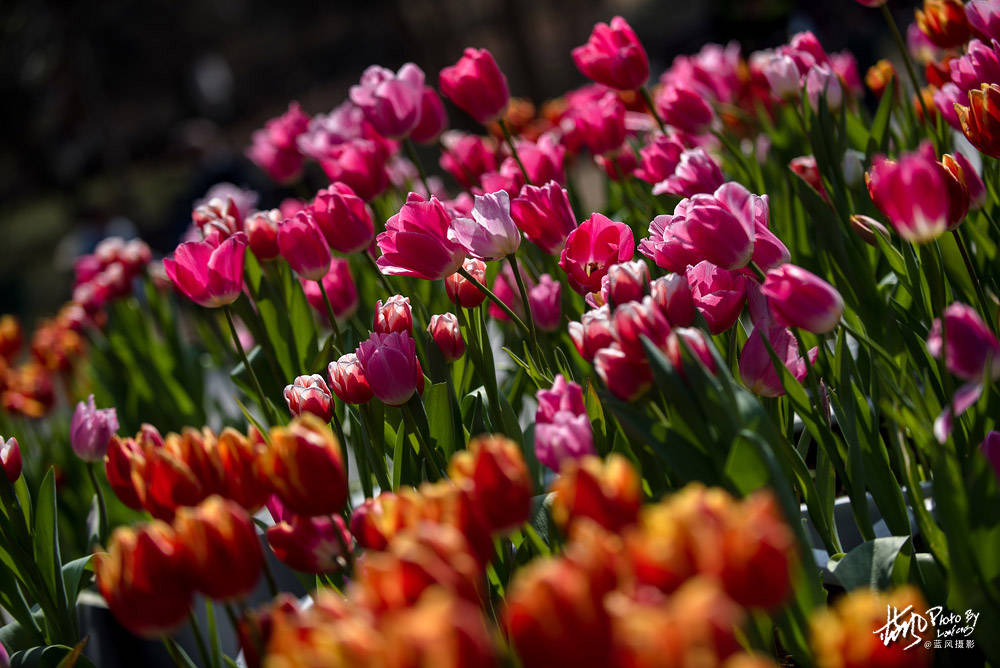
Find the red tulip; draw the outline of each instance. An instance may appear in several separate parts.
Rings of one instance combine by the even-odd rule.
[[[598,351],[611,345],[615,340],[610,317],[610,308],[605,306],[585,312],[582,317],[580,322],[570,322],[568,328],[570,336],[580,355],[589,361],[593,361]]]
[[[479,306],[486,298],[485,293],[458,273],[454,273],[445,279],[445,289],[452,302],[469,309]],[[477,279],[480,283],[485,284],[485,263],[481,260],[473,258],[468,258],[462,262],[462,266],[468,273]]]
[[[634,237],[631,229],[623,223],[612,221],[601,214],[595,212],[590,218],[570,233],[561,255],[559,264],[567,274],[570,284],[578,293],[583,294],[600,290],[601,281],[611,265],[631,260],[635,251]]]
[[[9,438],[0,445],[0,464],[2,464],[3,471],[9,483],[12,484],[16,482],[20,476],[22,471],[22,459],[19,444],[15,437]]]
[[[412,335],[413,327],[413,320],[409,298],[397,294],[388,298],[384,304],[380,299],[376,305],[372,330],[377,333],[386,334],[393,332],[405,332]]]
[[[330,380],[330,389],[344,402],[350,404],[363,404],[368,402],[373,395],[358,358],[353,352],[342,356],[337,360],[329,364],[328,373]]]
[[[294,513],[309,517],[339,512],[347,497],[347,480],[339,444],[328,426],[310,414],[296,417],[287,427],[275,427],[270,431],[271,445],[266,454],[263,468],[279,499]]]
[[[174,522],[177,537],[182,547],[184,565],[194,587],[210,598],[224,600],[242,598],[251,592],[260,576],[263,564],[263,556],[253,521],[244,509],[234,502],[213,496],[194,508],[180,508]]]
[[[310,206],[315,222],[331,249],[344,253],[353,253],[367,249],[375,235],[371,212],[366,204],[347,184],[336,182],[325,189],[319,191]]]
[[[277,241],[277,227],[284,218],[279,210],[273,209],[269,211],[260,211],[248,217],[245,223],[250,248],[258,260],[264,261],[273,259],[280,254]]]
[[[485,49],[466,48],[461,59],[455,65],[441,69],[439,83],[440,91],[459,107],[471,115],[479,122],[484,125],[496,119],[506,107],[509,100],[509,93],[506,78],[500,70],[490,52]]]
[[[275,517],[276,524],[267,530],[266,535],[269,546],[279,560],[295,570],[306,573],[333,573],[342,569],[351,550],[352,538],[346,527],[342,518],[338,515],[311,517],[304,517],[284,512],[281,517]],[[274,504],[281,504],[275,500],[268,504],[274,516]]]
[[[652,373],[644,358],[637,359],[625,353],[616,342],[596,352],[594,359],[595,369],[610,392],[621,400],[631,401],[643,395],[652,385]]]
[[[454,362],[464,354],[466,346],[462,336],[457,317],[452,313],[432,315],[427,329],[428,329],[434,342],[441,352],[446,362]]]
[[[924,0],[923,8],[915,11],[916,21],[922,32],[938,47],[946,49],[960,46],[969,40],[969,26],[963,3],[959,0]]]
[[[334,409],[331,392],[322,377],[318,374],[298,376],[292,384],[286,386],[284,390],[284,396],[291,414],[297,416],[303,413],[308,413],[316,416],[325,422],[329,422],[332,418]]]

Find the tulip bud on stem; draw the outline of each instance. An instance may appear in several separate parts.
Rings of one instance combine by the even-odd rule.
[[[88,476],[94,489],[98,504],[98,540],[101,545],[106,544],[108,537],[109,525],[107,509],[105,498],[95,470],[96,462],[87,462],[86,465]]]
[[[229,305],[224,305],[223,308],[230,330],[234,345],[239,354],[257,393],[260,402],[270,424],[276,424],[276,418],[270,405],[267,401],[261,385],[250,363],[240,340],[232,315],[231,309]]]
[[[409,158],[416,168],[418,172],[419,177],[424,188],[426,197],[430,197],[432,193],[428,183],[426,171],[420,159],[415,146],[410,138],[406,137],[403,142]]]
[[[526,169],[520,158],[505,120],[502,117],[498,119],[498,123],[503,133],[505,140],[512,152],[514,158],[521,171],[527,185],[533,185]]]

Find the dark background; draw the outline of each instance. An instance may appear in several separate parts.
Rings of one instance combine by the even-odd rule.
[[[259,190],[262,205],[273,205],[281,195],[242,154],[253,131],[297,98],[309,114],[328,111],[342,101],[367,64],[397,67],[408,59],[420,64],[435,84],[439,69],[456,61],[465,46],[489,47],[508,77],[512,94],[542,101],[586,82],[573,65],[569,50],[585,42],[594,23],[620,13],[630,21],[647,48],[655,78],[677,54],[697,51],[704,42],[738,40],[745,51],[778,45],[798,30],[813,29],[829,52],[849,47],[857,56],[862,72],[889,48],[880,13],[848,0],[371,0],[360,2],[278,2],[259,0],[181,0],[60,2],[35,0],[7,0],[0,9],[0,134],[0,310],[33,318],[53,312],[70,294],[72,259],[107,234],[141,235],[160,253],[169,252],[188,221],[192,202],[218,181],[230,181]],[[912,21],[912,2],[894,2],[902,27]],[[469,119],[451,109],[452,124],[461,127]]]

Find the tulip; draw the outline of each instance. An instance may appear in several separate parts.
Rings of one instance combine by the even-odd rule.
[[[349,95],[351,101],[362,109],[366,118],[382,136],[394,139],[406,138],[420,121],[424,86],[424,72],[413,63],[405,63],[395,75],[391,70],[378,66],[370,66],[364,71],[359,84],[351,87]]]
[[[337,360],[328,364],[328,374],[330,381],[330,387],[333,393],[345,403],[358,405],[367,403],[373,396],[372,392],[356,354],[350,353],[342,356]]]
[[[458,273],[454,273],[445,279],[446,292],[453,303],[469,309],[479,306],[486,298],[486,294],[474,284]],[[478,280],[481,284],[485,284],[485,263],[481,260],[473,258],[464,259],[462,266],[465,271]]]
[[[595,155],[600,155],[617,151],[624,143],[626,134],[625,119],[625,108],[617,94],[608,91],[602,98],[575,111],[573,117],[587,147]]]
[[[609,307],[605,305],[598,308],[585,312],[581,318],[581,322],[570,322],[568,328],[570,337],[581,356],[589,361],[593,360],[598,351],[612,344],[615,340],[611,324]]]
[[[738,319],[746,300],[746,287],[747,279],[743,274],[722,269],[706,261],[702,261],[696,265],[687,267],[686,277],[695,307],[705,319],[712,334],[719,334],[729,329]]]
[[[973,34],[980,39],[987,42],[994,39],[1000,39],[1000,3],[995,0],[971,0],[964,8],[967,21]]]
[[[297,274],[306,280],[319,281],[325,276],[330,266],[331,258],[330,250],[312,214],[301,210],[293,218],[285,220],[278,228],[278,244],[282,255]]]
[[[586,518],[595,522],[608,531],[618,533],[636,522],[642,502],[641,479],[627,459],[617,454],[612,454],[605,460],[590,456],[568,461],[563,465],[560,476],[552,486],[553,497],[552,516],[556,523],[565,530],[578,520]]]
[[[331,257],[329,268],[321,281],[299,279],[309,305],[324,317],[328,316],[323,291],[325,290],[335,316],[338,321],[346,320],[354,313],[358,305],[358,298],[357,289],[351,273],[349,261],[345,258]]]
[[[482,436],[470,440],[466,451],[459,452],[453,457],[449,470],[449,478],[460,482],[464,480],[471,482],[476,502],[481,508],[492,531],[502,531],[524,523],[530,514],[533,489],[531,478],[520,448],[516,443],[502,436]]]
[[[0,464],[9,483],[12,484],[16,482],[21,475],[23,464],[19,444],[16,438],[10,437],[0,445]]]
[[[346,563],[345,558],[349,555],[352,538],[346,527],[342,518],[338,515],[311,517],[302,517],[293,515],[284,519],[268,529],[266,533],[268,544],[278,560],[295,570],[305,573],[334,573],[340,571]]]
[[[383,145],[371,140],[358,138],[336,145],[319,161],[330,182],[340,182],[349,186],[358,196],[367,201],[371,201],[385,190],[389,183],[386,167],[388,156],[387,149]]]
[[[456,272],[465,258],[465,250],[460,244],[447,238],[452,217],[436,197],[431,197],[429,201],[411,192],[399,212],[386,222],[386,231],[378,235],[377,242],[382,254],[376,262],[383,273],[391,275],[395,274],[433,280],[440,280]]]
[[[416,356],[416,348],[414,340],[406,332],[394,332],[387,334],[373,333],[367,341],[361,343],[356,353],[364,374],[375,397],[390,406],[400,406],[407,402],[415,392],[422,393],[424,383],[422,370]]]
[[[363,200],[345,183],[333,183],[327,188],[319,191],[310,206],[311,211],[316,225],[322,233],[328,245],[333,249],[343,253],[354,253],[364,250],[370,245],[374,235],[374,229],[371,212]]]
[[[963,3],[959,0],[924,0],[923,8],[915,11],[916,23],[929,40],[939,47],[945,49],[961,46],[969,39],[969,25]]]
[[[248,147],[245,153],[248,158],[265,172],[274,180],[280,183],[288,183],[295,180],[301,172],[303,163],[303,155],[295,148],[281,148],[273,144],[265,130],[257,130],[252,134],[250,147]]]
[[[670,327],[664,315],[650,297],[646,296],[642,301],[633,301],[620,305],[615,309],[613,318],[616,340],[625,354],[638,360],[645,359],[645,349],[642,342],[644,336],[654,347],[663,349],[670,332]]]
[[[378,333],[387,334],[393,332],[404,332],[412,335],[413,329],[413,320],[409,298],[398,294],[389,297],[384,304],[380,299],[376,304],[372,330]]]
[[[867,243],[873,246],[877,246],[877,235],[888,241],[889,237],[889,231],[882,223],[868,216],[856,214],[851,216],[849,220],[852,230]]]
[[[801,89],[801,78],[798,67],[792,57],[784,54],[774,54],[767,59],[763,66],[763,73],[767,81],[773,96],[782,100],[792,100],[799,96]]]
[[[260,434],[253,428],[250,438],[231,428],[225,428],[218,437],[215,453],[220,471],[221,493],[226,499],[231,499],[250,512],[258,510],[272,493],[271,486],[263,469],[266,447]]]
[[[452,313],[432,315],[427,329],[433,340],[441,352],[446,362],[454,362],[464,354],[466,346],[462,336],[457,317]]]
[[[943,353],[947,369],[956,376],[970,382],[979,383],[988,377],[994,379],[1000,378],[1000,343],[976,311],[967,305],[956,302],[945,309],[942,322],[941,318],[935,319],[927,338],[927,348],[931,355],[937,358]]]
[[[865,78],[865,82],[876,97],[880,98],[889,84],[897,75],[894,67],[890,61],[886,59],[880,60],[867,71]]]
[[[568,412],[574,416],[587,415],[582,389],[580,385],[572,381],[567,381],[563,374],[557,374],[550,389],[546,390],[542,389],[536,392],[537,408],[535,418],[538,424],[552,423],[559,412]]]
[[[984,84],[979,89],[968,91],[968,106],[956,105],[955,110],[963,132],[968,140],[980,151],[992,157],[1000,157],[1000,108],[1000,87],[996,84]]]
[[[979,447],[980,451],[992,467],[998,478],[1000,478],[1000,431],[993,430],[989,432],[984,440]]]
[[[531,183],[546,183],[550,181],[555,181],[560,184],[565,184],[564,162],[566,150],[551,133],[546,133],[535,142],[520,139],[514,140],[518,155],[527,172],[528,178]],[[501,166],[501,172],[507,170],[518,175],[518,179],[524,179],[516,162],[512,157],[506,159]],[[525,183],[521,180],[511,194],[516,195]],[[483,186],[485,190],[491,190],[484,181]]]
[[[633,301],[640,301],[649,291],[649,271],[645,262],[640,260],[611,265],[607,275],[607,292],[606,301],[611,304],[618,305]],[[602,284],[602,293],[605,288]]]
[[[843,298],[835,288],[817,276],[795,265],[787,264],[768,272],[762,289],[777,323],[789,327],[798,327],[817,334],[823,334],[832,330],[839,322],[844,310]]]
[[[271,210],[258,212],[248,217],[245,222],[246,233],[251,250],[259,261],[271,260],[278,256],[280,252],[277,241],[277,227],[284,218],[276,208]]]
[[[331,393],[326,383],[319,374],[298,376],[293,383],[284,387],[284,396],[292,417],[307,413],[314,415],[325,422],[329,422],[333,418],[334,407]]]
[[[640,149],[640,163],[635,172],[636,177],[653,184],[660,183],[673,175],[680,160],[680,156],[686,148],[677,138],[659,135],[654,138],[652,142]]]
[[[20,349],[22,344],[23,337],[21,327],[17,318],[9,314],[4,314],[0,319],[0,355],[4,360],[11,361]]]
[[[442,135],[442,143],[444,147],[440,160],[441,167],[451,174],[462,187],[467,189],[478,185],[480,179],[483,174],[494,171],[498,168],[498,164],[494,145],[488,137],[482,137],[475,135],[449,132]]]
[[[93,394],[90,394],[86,404],[82,401],[77,404],[70,426],[70,438],[71,446],[78,457],[88,462],[104,460],[111,437],[118,429],[119,425],[115,408],[97,410]]]
[[[183,547],[173,529],[163,522],[155,522],[135,529],[122,526],[113,532],[108,552],[99,551],[94,554],[94,569],[96,585],[115,618],[128,630],[143,637],[152,638],[166,634],[182,624],[190,613],[192,601],[192,588],[182,556]]]
[[[410,137],[416,144],[432,144],[448,128],[448,121],[446,112],[440,97],[432,87],[424,86],[421,98],[421,105],[420,120],[410,133]]]
[[[535,324],[539,330],[546,332],[556,331],[560,327],[562,314],[561,301],[561,292],[562,284],[556,281],[548,274],[544,274],[539,277],[538,283],[528,289],[528,298],[531,314]]]
[[[688,327],[693,324],[696,313],[692,292],[687,280],[686,274],[670,274],[657,279],[650,284],[650,295],[657,306],[665,316],[672,327]]]
[[[560,257],[560,265],[567,274],[570,284],[578,293],[583,294],[599,290],[604,276],[611,265],[633,259],[635,247],[632,230],[623,223],[612,221],[601,214],[595,212],[590,218],[570,233]]]
[[[887,0],[855,0],[860,4],[867,7],[879,7],[885,4]]]
[[[694,148],[682,152],[673,173],[654,185],[653,190],[654,195],[666,194],[683,197],[689,197],[702,193],[712,193],[724,184],[724,177],[717,163],[702,148]]]
[[[499,117],[509,101],[509,93],[506,78],[500,70],[490,52],[485,49],[466,48],[461,59],[454,65],[440,70],[439,86],[443,95],[449,98],[452,102],[475,118],[480,123],[485,125]]]
[[[953,154],[945,154],[942,158],[942,164],[960,183],[968,194],[970,210],[980,210],[985,205],[987,194],[986,186],[978,172],[965,155],[957,151]],[[950,217],[954,220],[954,214]]]
[[[554,471],[558,471],[565,460],[578,458],[587,455],[596,453],[593,444],[592,426],[587,415],[573,415],[567,412],[558,412],[551,422],[535,425],[535,454],[542,464]]]
[[[133,438],[122,439],[113,434],[110,439],[105,459],[105,471],[109,484],[117,497],[128,507],[134,510],[141,510],[143,506],[142,500],[139,496],[132,475],[133,471],[140,472],[144,468],[145,460],[142,450]]]
[[[610,24],[598,23],[594,27],[587,44],[574,48],[572,52],[573,60],[580,72],[597,83],[620,90],[636,90],[643,86],[649,77],[649,64],[646,52],[636,35],[624,18],[617,16],[611,20]]]
[[[922,243],[930,241],[941,235],[949,226],[949,216],[952,209],[952,196],[948,188],[948,175],[943,167],[918,152],[901,156],[898,162],[876,157],[872,167],[866,176],[869,193],[874,203],[886,216],[900,235],[906,240],[913,243]]]
[[[755,394],[767,397],[776,397],[784,395],[785,391],[780,377],[767,348],[768,344],[793,378],[800,382],[806,377],[808,370],[805,360],[800,354],[798,344],[792,332],[786,328],[772,325],[765,322],[754,328],[741,353],[739,363],[740,379]],[[814,363],[818,354],[818,348],[814,348],[809,351],[810,362]],[[768,340],[765,344],[764,335]]]
[[[665,123],[690,134],[701,134],[709,129],[714,117],[714,112],[705,99],[693,90],[680,86],[671,85],[666,87],[657,95],[656,106]]]
[[[193,508],[181,508],[173,522],[178,540],[182,547],[187,573],[196,589],[210,598],[221,600],[242,598],[251,592],[260,576],[263,564],[263,557],[253,522],[245,510],[235,503],[215,495]]]
[[[303,415],[293,419],[289,426],[272,428],[270,433],[271,445],[265,456],[264,469],[275,493],[281,501],[291,512],[308,517],[338,513],[347,498],[347,479],[339,444],[328,426],[311,415]]]
[[[201,306],[213,308],[230,304],[238,298],[243,288],[243,270],[247,240],[246,234],[240,232],[229,237],[216,246],[208,242],[186,242],[179,245],[171,258],[163,259],[163,266],[168,276],[177,288],[190,299]]]
[[[829,197],[826,191],[814,155],[796,157],[789,162],[789,169],[797,176],[812,188],[825,200],[829,201]]]
[[[520,233],[511,216],[509,194],[501,189],[497,192],[481,195],[476,195],[471,217],[457,217],[452,220],[447,235],[449,240],[459,244],[473,257],[487,261],[495,260],[514,254],[520,245]]]
[[[639,361],[625,353],[617,343],[613,343],[599,350],[593,358],[595,369],[610,392],[621,400],[632,401],[643,395],[652,385],[652,373],[648,365],[643,358]]]
[[[693,328],[678,328],[673,330],[668,338],[664,351],[666,357],[682,377],[686,379],[686,372],[687,364],[684,356],[690,352],[696,362],[702,364],[708,372],[714,375],[717,371],[715,361],[705,337],[701,330]],[[682,340],[687,350],[682,352]]]
[[[548,181],[543,187],[526,185],[521,188],[519,196],[511,202],[510,209],[512,217],[526,237],[541,248],[544,252],[554,255],[561,253],[568,236],[577,226],[577,221],[571,207],[566,189],[561,187],[556,181]]]
[[[826,106],[832,111],[838,111],[843,103],[843,89],[840,80],[830,68],[825,66],[814,66],[808,72],[805,79],[806,94],[813,109],[818,110],[821,99],[825,101]]]

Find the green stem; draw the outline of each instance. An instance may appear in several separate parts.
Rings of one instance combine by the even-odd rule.
[[[341,333],[332,304],[322,280],[317,281],[326,306],[327,312],[334,338],[334,342],[333,349],[339,359],[341,354],[339,346],[341,342]]]
[[[107,508],[104,494],[95,470],[95,462],[87,462],[86,469],[98,501],[98,512],[99,516],[98,531],[99,540],[101,545],[106,544],[108,536],[109,526]]]
[[[533,185],[526,169],[520,158],[512,137],[507,126],[506,121],[502,118],[498,119],[498,123],[503,133],[505,140],[512,152],[513,156],[523,175],[527,185]]]
[[[533,317],[531,311],[529,297],[522,277],[519,268],[516,256],[513,252],[512,254],[507,255],[507,259],[512,269],[524,308],[525,317],[529,328],[529,335],[532,347],[537,357],[541,360],[541,351],[538,344],[537,335]]]
[[[267,400],[261,385],[250,363],[240,340],[232,315],[231,309],[229,305],[224,305],[223,309],[227,320],[234,345],[237,350],[258,395],[262,408],[271,424],[275,424],[277,421],[272,409]]]
[[[203,634],[193,610],[189,615],[189,620],[192,631],[197,647],[199,655],[206,666],[211,666],[215,668],[216,664],[213,660],[209,652],[208,647],[204,639]]]
[[[366,260],[373,270],[382,286],[389,295],[397,294],[398,292],[392,284],[388,276],[384,275],[378,266],[373,256],[366,250],[360,253]]]
[[[424,457],[436,479],[444,479],[444,474],[442,468],[436,460],[436,453],[433,449],[430,442],[430,436],[427,432],[426,414],[423,407],[422,401],[416,392],[408,401],[400,407],[402,413],[410,430],[416,437],[420,447],[420,454]],[[418,421],[417,416],[418,409],[424,419]]]
[[[929,124],[931,119],[921,94],[921,88],[909,51],[887,4],[882,4],[881,10],[906,67],[908,75],[912,84],[925,121]],[[941,151],[941,144],[937,132],[932,132],[931,135],[939,154]]]
[[[468,272],[464,267],[460,267],[457,271],[464,278],[472,283],[482,292],[488,297],[523,331],[530,336],[531,331],[525,323],[513,312],[509,306],[496,296],[493,292],[477,279]]]
[[[751,260],[748,265],[753,272],[759,280],[763,283],[766,279],[766,273],[757,265],[755,261]]]
[[[431,190],[428,184],[426,172],[417,152],[416,147],[408,136],[403,142],[409,158],[416,168],[418,172],[421,182],[425,190],[425,197],[430,198],[431,194]]]
[[[988,302],[984,290],[974,266],[967,244],[960,227],[952,230],[953,236],[958,246],[962,258],[971,281],[974,287],[982,316],[987,322],[991,330],[996,334],[997,332],[996,325],[988,310]]]
[[[639,90],[645,102],[650,113],[654,118],[662,134],[666,135],[667,131],[666,126],[656,110],[655,104],[649,91],[646,86],[642,86]]]

